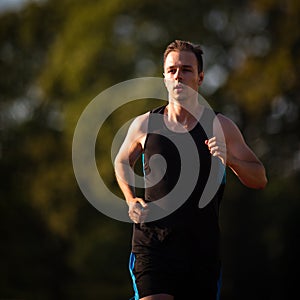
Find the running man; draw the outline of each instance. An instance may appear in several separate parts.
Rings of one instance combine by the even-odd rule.
[[[176,40],[167,46],[164,55],[164,79],[168,94],[168,104],[136,117],[129,129],[126,137],[115,159],[115,171],[117,180],[128,205],[129,218],[133,221],[132,253],[130,259],[130,270],[133,280],[135,294],[134,299],[151,300],[185,300],[190,299],[213,300],[218,299],[220,292],[221,267],[220,256],[219,208],[225,185],[225,174],[213,198],[203,207],[199,207],[199,202],[209,176],[213,160],[218,160],[220,164],[231,169],[245,186],[262,190],[268,183],[263,165],[246,143],[240,131],[234,122],[220,113],[213,112],[198,101],[198,90],[204,79],[202,51],[199,46],[186,41]],[[167,197],[178,182],[183,166],[177,149],[172,141],[176,139],[182,141],[184,150],[186,136],[191,137],[196,146],[197,155],[190,158],[191,170],[200,165],[193,191],[178,209],[160,219],[147,222],[151,202]],[[135,163],[142,154],[145,183],[145,195],[141,198],[136,196],[132,176],[128,169],[134,167]],[[204,122],[211,131],[203,129]],[[164,163],[160,160],[156,161],[158,157],[164,157]]]

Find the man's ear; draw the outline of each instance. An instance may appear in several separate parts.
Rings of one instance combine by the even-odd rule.
[[[198,85],[200,86],[202,84],[204,77],[204,73],[202,70],[199,74],[199,78]]]

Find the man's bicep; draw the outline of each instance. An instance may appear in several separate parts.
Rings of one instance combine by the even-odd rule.
[[[257,158],[254,153],[251,149],[247,144],[240,130],[236,124],[232,121],[226,117],[222,116],[221,122],[226,142],[226,145],[227,149],[232,155],[241,160],[250,161],[257,161]]]
[[[238,127],[234,124],[233,124],[229,134],[229,142],[227,146],[228,148],[229,146],[229,151],[237,158],[241,160],[248,161],[257,161],[257,157],[248,145],[245,140],[241,132]]]
[[[233,142],[231,146],[231,151],[233,155],[237,158],[241,160],[247,161],[251,162],[250,161],[256,162],[258,160],[256,156],[249,146],[246,144],[244,140],[243,140],[239,142]]]
[[[129,128],[126,136],[122,145],[121,146],[116,158],[116,160],[126,162],[130,164],[131,165],[133,165],[137,159],[141,154],[143,150],[142,143],[143,138],[145,134],[143,128],[144,126],[142,122],[145,120],[142,118],[136,118],[132,123]]]

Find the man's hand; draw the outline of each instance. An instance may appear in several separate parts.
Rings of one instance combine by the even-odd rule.
[[[226,166],[227,155],[226,144],[225,142],[220,141],[215,137],[213,137],[208,140],[205,141],[206,146],[207,145],[210,152],[212,156],[217,157],[220,159],[223,164],[224,165]]]
[[[128,213],[131,220],[135,223],[143,223],[145,220],[148,214],[148,206],[146,202],[141,198],[133,198],[131,199],[126,201],[127,203],[129,208]]]

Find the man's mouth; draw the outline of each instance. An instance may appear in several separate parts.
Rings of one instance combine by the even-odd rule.
[[[174,90],[178,91],[182,91],[184,89],[184,85],[182,84],[177,84],[174,86]]]

